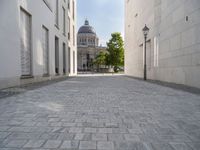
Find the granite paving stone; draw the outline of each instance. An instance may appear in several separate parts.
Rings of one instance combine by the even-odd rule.
[[[124,139],[124,135],[122,134],[108,134],[108,140],[111,141],[123,141]]]
[[[140,140],[139,136],[135,134],[124,134],[125,140],[128,141],[134,141],[137,142],[135,141],[139,142]]]
[[[71,127],[69,131],[71,133],[82,133],[82,128],[75,127]]]
[[[47,148],[53,149],[54,147],[54,149],[59,148],[60,144],[61,146],[62,141],[58,140],[48,140],[44,145],[44,146],[42,147]]]
[[[190,146],[184,143],[170,143],[171,146],[176,150],[193,150]]]
[[[120,142],[115,142],[115,150],[154,150],[156,149],[151,149],[151,147],[147,144],[140,142],[123,141],[118,141]],[[161,150],[165,150],[163,149],[158,149]]]
[[[98,133],[112,133],[112,128],[99,128]]]
[[[0,132],[0,139],[4,139],[5,138],[10,134],[12,133],[9,132]]]
[[[32,140],[28,141],[28,143],[24,145],[24,148],[40,148],[45,142],[45,140]]]
[[[112,142],[103,142],[101,141],[97,143],[97,150],[114,150],[114,143]]]
[[[74,138],[76,140],[80,140],[78,141],[83,140],[88,140],[87,137],[89,138],[90,134],[78,133],[77,133]]]
[[[194,150],[199,150],[200,146],[200,142],[197,142],[193,143],[188,143],[186,144],[190,146],[188,147],[190,147]]]
[[[167,87],[163,85],[130,78],[125,76],[105,76],[79,77],[68,78],[59,82],[53,82],[50,84],[38,84],[34,88],[28,87],[20,87],[16,89],[23,92],[0,98],[0,149],[5,150],[37,150],[41,149],[49,150],[72,149],[79,150],[83,149],[88,150],[102,150],[106,149],[115,150],[199,150],[200,144],[200,94],[194,93],[184,90]]]
[[[21,148],[29,141],[27,140],[11,140],[10,142],[9,140],[5,147],[12,148]]]
[[[174,148],[168,143],[154,143],[151,145],[153,150],[175,150],[175,148]]]
[[[78,149],[79,145],[79,141],[64,141],[61,146],[60,148],[63,149]]]
[[[59,135],[57,136],[53,139],[63,140],[70,141],[68,140],[73,140],[75,136],[75,134],[73,133],[59,133],[61,134],[57,134]]]
[[[4,132],[9,130],[8,129],[11,127],[7,126],[0,126],[0,132]]]
[[[97,148],[97,143],[94,141],[80,141],[79,149],[82,150],[96,150]]]
[[[95,128],[85,128],[84,131],[86,133],[96,133],[97,131],[97,129]]]
[[[107,141],[107,134],[93,133],[92,136],[92,140],[95,141]]]

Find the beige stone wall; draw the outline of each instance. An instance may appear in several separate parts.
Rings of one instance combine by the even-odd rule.
[[[147,69],[148,67],[147,77],[150,79],[187,85],[200,88],[200,18],[200,0],[147,0],[143,1],[139,0],[125,0],[125,67],[125,71],[127,75],[139,77],[143,77],[143,44],[144,40],[142,30],[145,24],[150,28],[150,32],[148,36],[147,51]]]

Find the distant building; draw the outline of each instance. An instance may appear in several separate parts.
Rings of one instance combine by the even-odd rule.
[[[89,25],[89,21],[87,20],[85,20],[85,24],[79,28],[79,30],[77,36],[77,42],[78,50],[77,48],[78,54],[78,71],[93,71],[94,67],[93,65],[93,61],[96,57],[100,51],[106,51],[106,48],[101,46],[99,46],[99,39],[93,27]]]
[[[200,88],[200,0],[188,0],[184,1],[176,0],[171,1],[167,0],[150,0],[146,1],[140,0],[124,0],[125,4],[125,73],[128,75],[143,78],[144,52],[144,36],[142,30],[146,23],[150,30],[147,41],[147,78],[150,79],[187,85]]]
[[[76,0],[14,0],[10,1],[6,0],[1,0],[0,3],[0,49],[0,88],[5,88],[18,85],[48,80],[63,77],[76,75],[77,61],[77,54],[75,30],[76,22]]]

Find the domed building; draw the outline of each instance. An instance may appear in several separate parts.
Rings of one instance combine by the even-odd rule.
[[[78,32],[78,45],[83,46],[87,45],[88,46],[98,46],[99,40],[93,27],[89,25],[89,21],[87,20],[85,20],[85,24],[82,26],[80,28]]]
[[[106,51],[106,48],[101,46],[99,46],[99,39],[96,33],[94,28],[91,26],[90,25],[88,20],[86,18],[84,25],[79,28],[77,36],[78,55],[78,71],[92,71],[94,70],[93,61],[96,57],[100,51]]]

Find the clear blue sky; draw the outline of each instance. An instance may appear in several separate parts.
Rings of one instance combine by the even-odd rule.
[[[105,46],[107,41],[111,38],[111,33],[115,32],[119,32],[123,34],[121,35],[124,36],[124,0],[77,0],[77,8],[78,16],[77,14],[78,19],[77,23],[78,23],[77,29],[78,31],[79,27],[83,25],[86,18],[89,20],[91,26],[93,26],[100,40],[100,44],[104,45]]]

